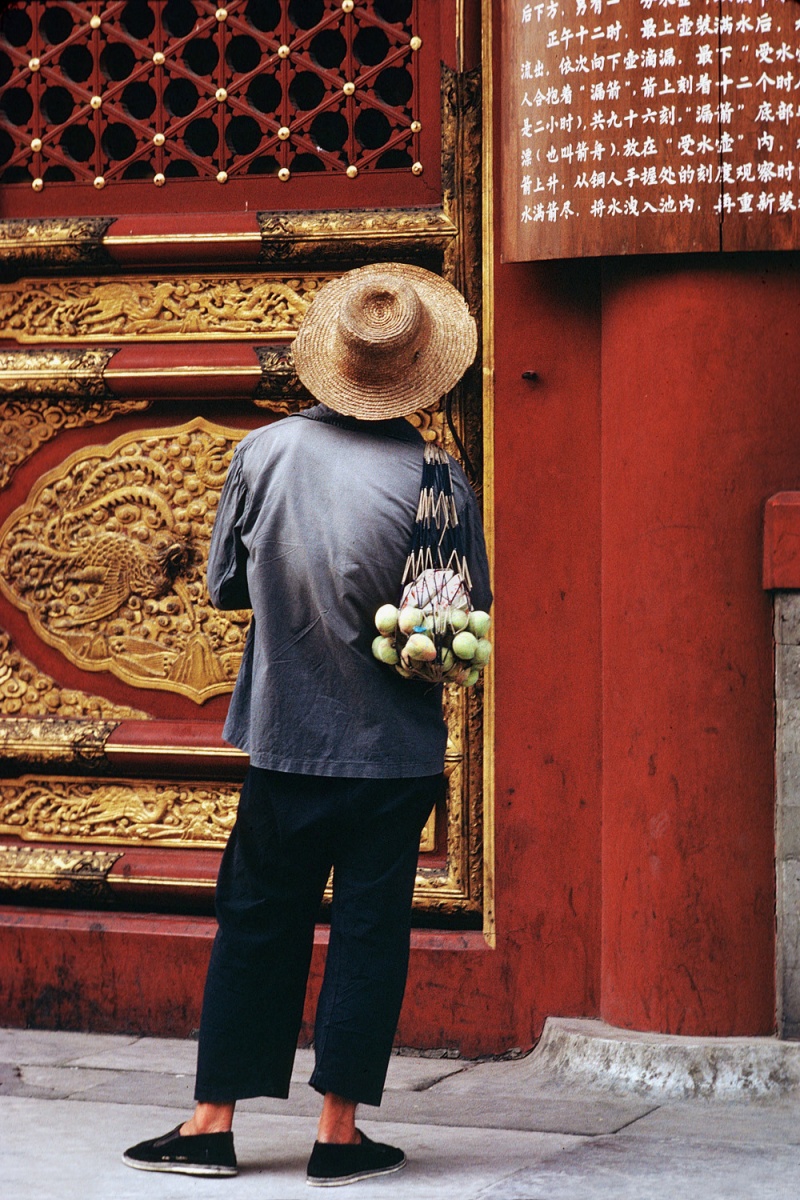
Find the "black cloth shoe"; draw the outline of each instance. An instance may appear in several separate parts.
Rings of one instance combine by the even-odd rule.
[[[130,1167],[145,1170],[178,1173],[199,1176],[233,1176],[238,1173],[232,1132],[213,1133],[201,1135],[181,1136],[179,1126],[161,1137],[141,1142],[127,1150],[123,1155],[123,1162]]]
[[[315,1142],[307,1170],[307,1183],[312,1186],[338,1186],[397,1171],[406,1165],[406,1156],[401,1149],[384,1144],[373,1142],[358,1130],[361,1140],[359,1144],[336,1144]]]

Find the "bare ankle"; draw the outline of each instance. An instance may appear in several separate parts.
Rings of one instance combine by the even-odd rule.
[[[180,1132],[181,1136],[195,1136],[208,1134],[229,1132],[231,1128],[235,1104],[220,1104],[198,1103],[191,1118],[181,1126]]]
[[[331,1093],[325,1093],[317,1135],[317,1141],[324,1144],[359,1144],[362,1138],[355,1126],[356,1103]]]

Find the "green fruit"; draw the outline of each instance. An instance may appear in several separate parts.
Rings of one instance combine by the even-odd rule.
[[[453,639],[452,646],[453,653],[462,660],[469,661],[474,657],[475,652],[478,642],[475,636],[471,633],[465,630],[455,635]]]
[[[428,662],[433,661],[436,657],[436,648],[433,641],[424,634],[413,634],[409,638],[404,649],[404,653],[412,660]]]
[[[455,659],[451,651],[445,648],[442,652],[441,659],[441,665],[444,672],[451,670],[455,663]]]
[[[383,637],[379,639],[378,653],[377,656],[381,662],[390,665],[396,665],[399,661],[399,655],[392,641],[388,637]]]
[[[375,625],[381,634],[386,635],[393,633],[397,627],[398,619],[398,610],[393,604],[383,604],[377,611],[375,615]]]
[[[385,639],[381,636],[378,636],[373,639],[371,646],[372,654],[376,659],[381,660],[380,649]]]
[[[423,614],[419,608],[401,608],[397,618],[397,625],[401,632],[406,635],[411,635],[416,627],[422,624],[423,620]]]
[[[492,652],[492,643],[486,638],[483,637],[478,640],[475,652],[473,657],[475,666],[483,666],[488,662]]]
[[[463,686],[470,687],[476,683],[480,675],[480,671],[476,668],[474,668],[468,672],[464,681]]]
[[[469,614],[463,609],[455,608],[451,608],[448,613],[448,618],[451,628],[456,632],[466,629],[469,621]]]
[[[406,679],[413,678],[413,672],[405,667],[401,665],[396,665],[395,669],[399,675]]]
[[[474,610],[469,617],[469,629],[477,638],[481,639],[487,636],[491,623],[491,617],[487,612],[480,610]]]

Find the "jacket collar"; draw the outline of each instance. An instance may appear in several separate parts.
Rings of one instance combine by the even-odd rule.
[[[420,433],[403,417],[374,421],[368,421],[341,414],[320,403],[297,414],[301,417],[348,430],[387,437],[404,442],[417,442],[423,440]]]

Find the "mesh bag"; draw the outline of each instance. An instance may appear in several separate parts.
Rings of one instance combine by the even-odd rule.
[[[411,548],[405,567],[399,605],[385,604],[376,612],[375,623],[380,635],[373,640],[373,655],[404,677],[472,686],[490,657],[491,645],[485,635],[489,624],[488,613],[473,612],[470,597],[471,581],[454,497],[448,455],[439,447],[429,444],[425,448],[421,488]]]

